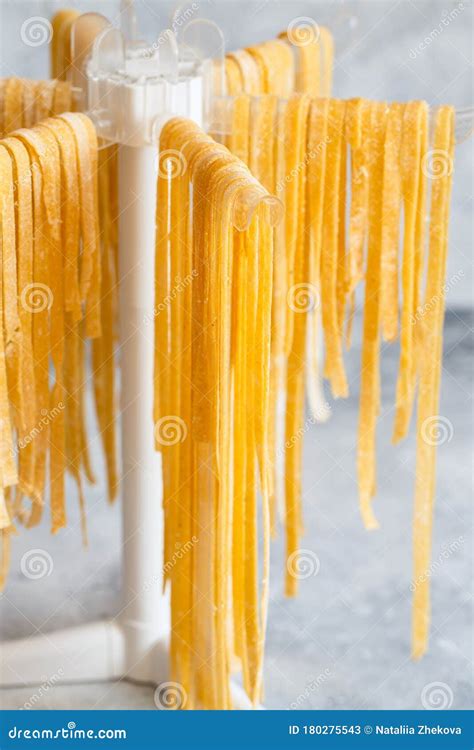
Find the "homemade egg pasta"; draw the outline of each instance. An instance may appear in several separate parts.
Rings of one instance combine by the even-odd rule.
[[[82,487],[81,434],[85,443],[82,400],[84,374],[79,361],[84,358],[82,345],[78,348],[79,337],[100,335],[100,326],[95,323],[80,334],[76,331],[86,317],[94,293],[87,284],[79,285],[89,256],[88,241],[98,248],[97,140],[90,120],[82,114],[65,114],[60,117],[47,119],[34,127],[17,129],[0,142],[2,279],[3,329],[0,362],[0,381],[2,417],[1,493],[0,520],[4,545],[2,581],[7,570],[9,537],[16,521],[31,527],[40,521],[44,504],[45,482],[48,475],[51,512],[51,529],[54,534],[67,523],[64,481],[66,468],[70,469],[79,486],[83,531],[85,536],[85,520]],[[80,170],[87,164],[87,197],[79,190]],[[94,248],[92,252],[94,274],[101,278],[100,259]],[[53,383],[49,378],[49,364],[55,369]],[[27,499],[32,503],[29,510],[24,506]]]
[[[304,22],[300,24],[290,24],[285,32],[281,32],[278,39],[273,39],[244,49],[227,53],[224,64],[225,94],[232,96],[242,93],[253,95],[270,94],[285,98],[294,93],[306,93],[315,97],[320,96],[327,97],[331,95],[334,48],[333,39],[329,30],[324,27]],[[217,69],[216,94],[223,94],[220,78],[220,65]]]
[[[16,129],[24,127],[29,128],[36,124],[43,119],[69,111],[73,108],[71,84],[65,81],[36,81],[18,78],[5,78],[0,80],[0,137],[4,137]]]
[[[241,662],[245,689],[254,704],[260,699],[268,586],[270,457],[268,443],[270,349],[273,264],[272,227],[278,212],[270,196],[242,163],[190,121],[177,119],[167,122],[161,133],[157,212],[156,303],[170,301],[155,317],[155,440],[163,461],[165,528],[165,557],[192,540],[192,548],[168,571],[172,601],[171,677],[183,684],[189,707],[231,708],[229,680],[233,652]],[[262,499],[264,549],[261,587],[258,582],[257,476]],[[166,423],[177,427],[181,439],[171,443],[165,439]],[[170,149],[179,156],[179,172],[173,175],[173,163],[165,158]],[[173,295],[169,284],[182,284],[182,297]]]
[[[244,690],[255,707],[262,698],[264,645],[269,595],[270,540],[281,521],[285,531],[285,595],[297,594],[303,519],[302,460],[306,424],[328,417],[320,381],[325,378],[334,399],[350,395],[344,357],[350,343],[359,286],[364,285],[362,341],[356,463],[360,514],[366,529],[376,529],[376,433],[381,404],[381,341],[401,344],[392,442],[406,437],[415,405],[418,412],[413,538],[412,656],[419,659],[427,649],[430,611],[429,574],[435,488],[436,443],[426,435],[436,426],[441,375],[444,296],[454,140],[454,109],[441,105],[431,118],[426,102],[390,103],[331,97],[334,48],[331,32],[315,23],[291,26],[277,38],[230,53],[213,69],[216,113],[209,135],[189,119],[173,118],[162,127],[159,142],[156,219],[153,411],[155,449],[161,453],[164,526],[164,582],[171,596],[170,678],[182,686],[186,709],[232,709],[231,673],[240,668]],[[50,499],[51,531],[56,533],[67,524],[65,477],[69,471],[77,485],[83,537],[87,539],[84,480],[94,482],[85,416],[86,356],[90,339],[94,404],[105,457],[109,501],[118,493],[116,382],[118,259],[118,145],[99,143],[92,120],[75,110],[71,71],[76,62],[70,33],[78,12],[64,9],[52,19],[51,81],[0,78],[0,319],[3,323],[0,338],[0,587],[5,584],[12,536],[20,525],[35,527],[42,518],[47,494]],[[425,167],[430,148],[445,157],[449,167],[431,181]],[[310,417],[305,414],[305,387],[309,397]],[[91,40],[86,32],[81,57]],[[425,214],[429,210],[429,227],[425,238]]]

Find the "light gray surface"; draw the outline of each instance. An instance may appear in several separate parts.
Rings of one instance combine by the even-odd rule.
[[[305,441],[304,480],[305,536],[301,546],[319,557],[319,573],[302,581],[298,598],[289,601],[282,594],[283,557],[281,537],[272,549],[271,598],[266,656],[265,703],[268,708],[421,708],[421,691],[432,682],[444,682],[452,692],[454,709],[468,708],[472,702],[470,683],[472,671],[472,600],[470,590],[471,494],[468,467],[471,458],[472,418],[471,399],[472,363],[471,316],[456,311],[447,316],[441,414],[452,426],[452,439],[439,447],[433,561],[442,560],[432,575],[433,611],[430,651],[418,664],[410,660],[411,517],[414,468],[414,434],[398,447],[390,446],[398,347],[385,347],[382,368],[383,400],[378,432],[378,491],[375,507],[382,528],[370,534],[363,529],[358,513],[354,450],[358,408],[357,399],[360,350],[357,342],[347,361],[353,395],[345,402],[337,402],[329,424],[309,427]],[[119,605],[119,507],[107,507],[102,484],[88,492],[90,550],[81,549],[74,492],[69,497],[71,526],[51,540],[46,524],[16,539],[10,579],[0,603],[0,637],[17,637],[113,615]],[[82,708],[153,708],[153,689],[123,683],[49,688],[40,695],[35,707]],[[34,581],[26,579],[19,568],[22,555],[32,548],[48,549],[54,565],[50,576]],[[30,688],[0,691],[2,707],[19,707],[37,693]],[[458,540],[455,550],[444,559],[442,552]]]
[[[447,303],[452,310],[447,323],[441,413],[453,424],[453,439],[440,447],[433,560],[439,559],[443,549],[462,537],[461,546],[438,567],[433,576],[433,620],[430,653],[417,665],[409,660],[410,632],[411,518],[415,443],[413,433],[400,447],[392,447],[389,440],[397,363],[397,347],[387,348],[382,365],[383,405],[378,434],[378,492],[375,506],[382,529],[368,535],[358,517],[354,449],[357,420],[358,373],[360,353],[357,343],[348,358],[353,394],[346,403],[335,403],[333,418],[326,426],[311,426],[306,434],[304,472],[306,536],[302,544],[320,559],[319,575],[303,580],[299,597],[291,602],[282,597],[282,540],[273,545],[272,590],[267,648],[265,704],[270,708],[371,708],[420,708],[422,687],[434,682],[446,682],[453,694],[452,708],[466,708],[470,704],[471,642],[470,548],[471,494],[468,472],[472,439],[470,316],[460,308],[471,303],[472,227],[472,142],[457,149],[452,223],[449,278],[461,270],[460,279],[449,288]],[[312,16],[335,28],[339,56],[335,74],[335,95],[363,95],[401,99],[423,97],[433,104],[444,100],[460,106],[472,103],[471,47],[472,5],[466,2],[464,9],[423,52],[412,59],[410,53],[458,2],[380,2],[367,1],[350,3],[237,3],[216,2],[208,12],[218,15],[231,48],[272,36],[296,16]],[[86,551],[81,546],[74,489],[69,492],[70,528],[51,539],[46,524],[15,539],[12,570],[7,589],[0,602],[0,635],[5,638],[19,637],[114,614],[119,604],[120,508],[107,506],[102,482],[88,491],[90,546]],[[32,16],[48,16],[63,3],[1,1],[2,26],[1,75],[21,74],[36,77],[47,76],[47,48],[28,48],[22,43],[19,30],[23,21]],[[153,708],[152,689],[122,684],[48,688],[35,706],[64,708]],[[33,548],[46,548],[54,561],[51,575],[36,582],[26,579],[19,568],[22,555]],[[30,689],[1,691],[1,707],[21,707],[35,693]],[[112,17],[118,3],[116,2],[65,3],[85,10],[100,9]],[[104,475],[97,456],[97,474]],[[156,11],[157,3],[146,3]]]

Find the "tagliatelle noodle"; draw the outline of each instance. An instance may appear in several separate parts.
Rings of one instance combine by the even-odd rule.
[[[420,327],[419,387],[417,425],[417,445],[413,536],[413,604],[412,653],[414,658],[419,659],[427,650],[430,612],[430,565],[435,481],[436,441],[433,437],[439,427],[439,398],[442,352],[442,338],[445,298],[443,287],[446,269],[448,229],[454,150],[454,112],[452,107],[444,106],[436,111],[433,140],[433,151],[440,160],[439,173],[435,173],[432,179],[429,236],[429,249],[424,314],[415,324]]]
[[[99,227],[95,226],[96,240],[92,240],[92,254],[91,265],[96,267],[92,273],[90,295],[87,301],[85,331],[92,339],[93,374],[95,407],[98,417],[107,470],[108,498],[113,502],[117,493],[116,421],[115,416],[116,403],[115,390],[115,346],[117,339],[117,286],[116,281],[118,274],[118,202],[117,147],[113,145],[106,147],[102,144],[97,172],[101,187],[99,211]],[[58,30],[58,42],[55,53],[52,49],[51,63],[53,72],[56,57],[59,78],[71,77],[69,71],[78,61],[72,60],[71,41],[71,27],[78,14],[74,11],[56,15]],[[89,480],[93,481],[84,435],[83,416],[81,422],[81,452],[85,470]],[[96,29],[91,27],[80,38],[80,47],[76,49],[76,55],[83,55]],[[96,134],[86,121],[89,142],[93,155],[96,150]],[[88,284],[89,261],[85,265],[86,274],[81,282],[83,286]],[[73,338],[79,346],[83,346],[79,336]],[[81,393],[80,411],[83,412],[83,397]],[[57,82],[56,91],[66,84]],[[94,187],[94,204],[97,204],[97,194]],[[72,100],[71,105],[61,110],[75,108]],[[83,144],[84,138],[83,132],[78,138]],[[99,242],[99,228],[103,239]],[[92,172],[97,168],[93,163]]]
[[[371,500],[375,492],[375,442],[376,422],[379,411],[380,401],[379,353],[380,339],[380,297],[382,221],[383,156],[387,111],[385,103],[371,103],[372,128],[369,166],[369,224],[362,349],[357,461],[360,512],[367,530],[379,527],[371,506]]]
[[[400,150],[404,107],[400,104],[396,103],[390,105],[388,114],[384,150],[383,204],[382,233],[381,319],[382,329],[384,340],[392,341],[396,339],[398,332],[398,255],[401,195]]]
[[[106,151],[100,151],[98,167],[99,195],[99,213],[101,230],[100,245],[100,257],[101,278],[100,295],[96,303],[100,309],[100,327],[101,335],[92,338],[92,355],[95,404],[106,463],[107,474],[108,497],[111,502],[116,498],[118,489],[118,479],[116,433],[116,411],[115,360],[114,356],[115,342],[114,329],[117,311],[116,306],[117,283],[113,241],[110,232],[112,225],[109,200],[110,192],[110,173],[107,162],[109,155]]]
[[[33,225],[33,254],[32,285],[23,290],[22,303],[32,314],[32,343],[35,391],[34,414],[34,424],[43,426],[34,440],[34,480],[31,496],[32,504],[31,513],[25,524],[28,528],[40,522],[42,514],[48,437],[48,422],[45,426],[42,421],[49,410],[49,353],[50,349],[49,326],[49,308],[50,302],[49,267],[45,235],[45,211],[43,201],[43,179],[39,158],[27,135],[32,131],[19,130],[14,137],[24,144],[28,152],[32,187]]]
[[[91,120],[83,114],[71,116],[75,123],[82,122],[87,135],[90,171],[89,189],[91,193],[89,199],[91,204],[84,213],[85,219],[90,222],[90,232],[92,245],[91,250],[91,257],[92,275],[86,299],[85,324],[86,335],[93,339],[102,335],[101,320],[100,298],[101,290],[101,257],[99,232],[98,165],[98,145],[96,132]],[[64,115],[71,121],[69,115]],[[84,194],[81,201],[84,202]]]
[[[2,157],[3,161],[2,170],[5,183],[3,188],[1,212],[2,230],[2,265],[3,277],[2,281],[4,342],[8,390],[13,425],[20,430],[24,422],[24,413],[23,392],[21,386],[21,332],[18,307],[17,264],[14,188],[13,177],[13,167],[8,151],[2,146]],[[10,457],[8,474],[17,477],[17,473],[12,453]],[[16,480],[8,484],[16,484]]]
[[[348,257],[346,254],[346,234],[345,227],[346,205],[346,195],[347,145],[344,136],[344,124],[343,127],[340,156],[339,194],[338,205],[339,216],[338,223],[337,264],[337,278],[336,285],[337,307],[338,329],[342,347],[344,327],[344,320],[346,297],[350,283],[350,272],[348,266]],[[344,110],[343,118],[345,122],[345,105]]]
[[[61,236],[61,181],[59,148],[55,135],[47,128],[39,125],[30,131],[29,139],[34,134],[32,143],[38,156],[43,178],[43,197],[46,213],[44,228],[50,275],[50,291],[52,299],[50,311],[50,330],[51,358],[54,368],[55,379],[50,398],[50,428],[49,435],[50,447],[51,529],[53,534],[66,525],[64,476],[65,468],[64,380],[63,375],[64,353],[64,315],[63,258]]]
[[[23,79],[22,112],[22,127],[29,128],[36,124],[35,113],[36,90],[39,82],[26,79]]]
[[[307,262],[308,284],[307,294],[310,308],[307,314],[308,341],[306,371],[308,390],[310,394],[310,406],[315,420],[324,420],[324,414],[318,407],[321,388],[321,377],[318,353],[318,341],[320,334],[321,270],[321,260],[324,196],[326,165],[328,115],[329,99],[314,99],[311,103],[308,117],[307,148],[308,157],[307,174],[307,210],[308,258]]]
[[[368,209],[368,150],[370,142],[370,110],[369,103],[362,99],[351,99],[346,102],[345,136],[351,151],[351,197],[349,223],[349,267],[350,279],[348,293],[352,294],[363,276],[363,268],[364,246],[367,231]]]
[[[52,77],[61,80],[65,80],[71,63],[71,41],[70,37],[71,27],[73,23],[79,15],[78,11],[71,9],[62,9],[53,16],[51,23],[53,31],[50,50],[50,57],[51,73]]]
[[[269,95],[253,100],[251,108],[250,153],[249,166],[252,173],[269,193],[274,193],[276,188],[275,169],[275,136],[277,124],[277,112],[278,102],[276,96]],[[269,467],[274,459],[270,459],[270,444],[274,443],[270,422],[273,426],[276,418],[275,412],[276,402],[270,403],[269,393],[270,385],[270,373],[266,368],[270,366],[270,355],[263,355],[268,342],[262,341],[257,349],[262,355],[263,359],[256,364],[257,370],[256,378],[260,378],[263,392],[256,397],[256,409],[265,409],[265,415],[261,415],[257,422],[256,430],[257,450],[262,490],[265,504],[270,504],[270,496],[274,499],[273,472],[264,475],[265,467]],[[272,310],[272,301],[268,296],[268,289],[262,287],[265,303],[258,297],[260,314],[264,315],[266,310],[265,305]],[[266,331],[267,321],[262,321],[257,327],[257,335],[262,335]],[[269,249],[264,249],[263,252],[265,261]]]
[[[426,222],[427,182],[428,171],[426,161],[428,155],[428,122],[429,112],[426,102],[422,111],[421,122],[420,147],[420,157],[418,188],[415,231],[414,285],[413,290],[413,307],[411,321],[416,321],[420,304],[425,252],[424,248],[426,236],[425,226]],[[417,335],[420,329],[414,325],[411,389],[412,394],[411,399],[413,405],[419,359],[420,346]]]
[[[239,66],[236,60],[230,56],[226,56],[225,61],[226,92],[228,96],[234,96],[242,93],[243,89],[242,74]]]
[[[346,397],[348,393],[347,381],[343,363],[342,348],[338,317],[337,287],[340,213],[339,208],[342,148],[346,145],[343,138],[344,102],[332,98],[329,103],[328,120],[328,140],[326,158],[323,240],[321,259],[321,295],[323,330],[324,330],[326,359],[325,364],[325,375],[329,379],[334,397]]]
[[[184,541],[190,531],[195,542],[189,562],[174,565],[169,572],[172,588],[173,641],[171,663],[174,674],[187,680],[189,703],[186,707],[230,707],[229,679],[231,658],[229,580],[233,580],[233,594],[241,592],[241,617],[234,594],[232,607],[237,650],[242,662],[246,689],[254,703],[260,696],[263,636],[268,594],[268,504],[264,513],[264,577],[259,608],[257,572],[257,513],[256,473],[257,451],[255,428],[260,435],[263,423],[268,422],[268,375],[270,345],[271,255],[271,228],[264,239],[259,230],[259,218],[253,220],[249,230],[237,232],[230,228],[234,220],[234,204],[237,199],[244,206],[267,195],[240,161],[188,121],[176,119],[164,126],[160,141],[161,152],[171,149],[186,166],[185,174],[167,181],[169,192],[165,210],[161,204],[165,193],[158,188],[157,251],[162,253],[157,271],[163,262],[163,236],[170,234],[170,276],[192,268],[193,283],[185,288],[185,305],[177,314],[173,295],[165,328],[173,332],[170,352],[176,354],[170,362],[176,381],[188,387],[170,397],[160,366],[155,368],[155,416],[161,415],[161,408],[171,404],[187,428],[183,443],[168,446],[171,467],[178,465],[179,485],[171,512],[165,512],[165,523],[172,527],[165,534],[165,543]],[[248,326],[239,325],[242,296],[234,292],[241,269],[240,261],[252,260],[238,288],[253,289],[245,309],[248,314]],[[235,390],[243,385],[242,402],[257,407],[243,412],[239,423],[236,398],[233,415],[231,389]],[[241,504],[238,500],[238,466],[232,467],[232,456],[239,460],[235,445],[240,444],[245,457],[241,481]],[[186,220],[188,182],[192,183],[191,225],[177,228],[177,222]],[[247,369],[244,382],[238,377],[240,361]],[[235,535],[238,531],[242,544],[239,558]],[[239,234],[247,252],[239,253]],[[185,357],[187,339],[192,344],[189,356]],[[264,371],[263,384],[256,375],[261,367]],[[190,627],[177,618],[186,614]],[[268,465],[263,466],[262,477],[268,476]],[[267,256],[260,255],[260,246],[267,248]],[[189,588],[188,572],[195,584]],[[185,259],[177,254],[181,246]],[[254,329],[258,320],[262,330]],[[235,441],[232,449],[232,424]]]
[[[5,488],[17,483],[18,479],[16,467],[14,461],[12,426],[10,419],[6,361],[4,338],[6,338],[7,330],[5,312],[5,304],[9,302],[6,289],[7,282],[5,276],[5,247],[15,242],[14,233],[14,223],[12,227],[13,195],[13,185],[11,160],[6,149],[0,147],[0,220],[1,242],[2,292],[0,296],[0,320],[2,327],[0,341],[0,426],[1,433],[0,454],[1,487]],[[0,499],[0,528],[6,528],[11,524],[5,501],[5,495],[2,491]]]
[[[73,133],[76,145],[76,154],[79,177],[80,213],[82,245],[82,255],[80,279],[80,288],[81,300],[85,302],[90,300],[90,293],[91,287],[97,290],[97,281],[92,281],[96,264],[96,258],[100,257],[98,245],[97,227],[94,212],[97,206],[96,165],[92,163],[91,158],[89,132],[85,125],[87,118],[79,114],[64,113],[59,117],[70,126]]]
[[[246,164],[248,164],[249,156],[249,151],[250,97],[246,94],[242,94],[234,97],[232,103],[232,121],[231,134],[226,137],[225,144],[233,154],[239,158]]]
[[[282,97],[287,98],[294,92],[294,61],[293,54],[289,46],[278,38],[247,49],[255,60],[261,72],[262,80],[262,88],[261,93],[272,94]]]
[[[298,229],[300,217],[300,210],[304,203],[305,197],[301,190],[301,177],[304,173],[305,163],[306,135],[306,123],[310,100],[308,95],[292,95],[288,101],[285,114],[285,156],[286,184],[284,193],[285,203],[285,227],[287,262],[287,295],[293,296],[295,284],[294,273],[298,239]],[[287,304],[285,338],[285,346],[287,354],[291,349],[293,334],[294,312]]]
[[[53,106],[56,83],[55,81],[38,81],[35,90],[35,105],[34,122],[35,124],[53,114]]]
[[[305,93],[309,94],[313,97],[317,97],[321,96],[321,54],[319,42],[316,32],[316,26],[314,36],[311,30],[304,28],[300,29],[296,28],[283,32],[278,36],[290,45],[296,59],[294,91],[298,93]]]
[[[63,181],[63,190],[64,200],[62,204],[63,218],[64,289],[64,308],[67,313],[71,313],[73,322],[77,322],[82,319],[81,296],[79,286],[79,257],[80,253],[79,230],[80,203],[75,139],[72,130],[65,121],[58,117],[45,120],[42,125],[50,130],[55,136],[61,155],[61,173]]]
[[[82,310],[79,286],[79,272],[80,204],[75,140],[72,130],[65,121],[59,118],[50,118],[41,125],[48,129],[55,136],[61,155],[62,250],[64,258],[64,325],[65,329],[63,374],[64,378],[64,398],[65,448],[67,467],[75,479],[78,489],[83,539],[87,544],[85,506],[81,468],[79,399],[81,388],[79,380],[79,330],[82,318]]]
[[[270,380],[270,407],[268,431],[268,437],[272,474],[269,499],[271,530],[272,537],[276,536],[278,507],[283,508],[284,504],[283,473],[282,468],[283,458],[281,446],[276,447],[280,437],[284,432],[284,409],[286,352],[287,282],[288,273],[287,267],[285,223],[282,221],[273,228],[274,255],[273,270],[271,353]],[[286,117],[286,101],[278,100],[273,132],[274,150],[274,187],[269,191],[280,196],[285,189],[286,179],[285,139]]]
[[[25,295],[31,287],[33,279],[33,221],[31,171],[28,153],[24,145],[16,138],[5,138],[1,144],[8,150],[12,162],[13,178],[16,189],[15,214],[17,270],[17,290],[19,302],[18,311],[21,333],[19,340],[19,379],[18,388],[21,412],[18,416],[18,440],[19,492],[31,497],[34,492],[34,443],[30,438],[35,425],[35,386],[32,344],[32,311],[25,302]]]
[[[312,301],[312,293],[307,283],[309,262],[308,258],[310,245],[309,228],[306,222],[310,220],[309,208],[306,204],[308,194],[307,177],[307,130],[310,123],[309,98],[303,95],[301,99],[303,120],[297,174],[294,178],[298,183],[298,200],[295,255],[292,261],[293,284],[289,286],[287,300],[288,310],[292,320],[291,327],[293,335],[287,342],[290,346],[287,365],[286,382],[285,457],[285,491],[286,547],[285,592],[287,596],[296,596],[298,579],[295,575],[298,566],[299,538],[302,532],[301,481],[302,451],[302,441],[304,413],[306,334],[308,300]]]
[[[415,341],[413,319],[415,296],[415,278],[417,274],[417,251],[416,247],[417,231],[417,212],[420,186],[421,156],[422,145],[424,138],[424,120],[426,116],[426,102],[414,102],[406,103],[404,114],[400,162],[401,166],[404,213],[404,225],[402,275],[402,301],[400,335],[400,355],[396,394],[396,408],[392,440],[397,443],[407,432],[412,411],[415,385],[414,379]]]
[[[55,85],[52,108],[51,115],[59,115],[65,112],[71,111],[72,107],[72,92],[71,83],[64,81],[56,81]]]
[[[241,75],[244,93],[251,95],[255,95],[264,93],[263,77],[261,67],[253,56],[246,50],[237,50],[228,54],[227,57],[234,60],[238,64]]]

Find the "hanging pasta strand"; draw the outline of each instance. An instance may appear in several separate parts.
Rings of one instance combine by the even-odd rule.
[[[284,435],[286,346],[287,293],[288,273],[287,263],[285,222],[281,221],[273,230],[274,251],[272,297],[271,363],[270,372],[270,405],[268,435],[270,458],[273,464],[269,499],[272,537],[276,536],[278,510],[284,508],[284,457],[283,453]],[[279,196],[284,195],[286,180],[285,134],[287,123],[286,102],[278,101],[273,134],[275,164],[274,168],[275,188],[270,191]]]
[[[346,136],[351,152],[351,198],[349,224],[349,267],[350,279],[348,293],[352,294],[363,276],[364,245],[367,231],[368,215],[368,151],[370,140],[370,103],[362,99],[351,99],[346,104]]]
[[[402,276],[403,297],[401,315],[400,342],[400,356],[396,395],[396,409],[392,441],[397,442],[406,435],[411,417],[415,389],[414,370],[415,355],[414,353],[415,341],[412,319],[416,306],[415,301],[416,288],[419,283],[414,280],[418,277],[421,248],[417,248],[417,214],[421,190],[420,185],[422,166],[422,148],[425,136],[425,123],[427,115],[427,106],[425,102],[409,102],[405,107],[401,151],[401,164],[404,211],[404,226]],[[420,239],[420,229],[418,229],[418,239]]]
[[[403,117],[403,105],[395,103],[390,105],[387,120],[384,150],[382,241],[381,310],[381,318],[383,338],[388,341],[392,341],[396,339],[398,331],[398,253],[401,197],[400,153]]]
[[[168,465],[165,476],[165,549],[194,542],[188,559],[173,566],[168,575],[172,590],[172,629],[171,666],[174,675],[186,681],[187,707],[231,708],[229,685],[233,638],[243,669],[244,684],[252,702],[258,702],[261,692],[264,635],[268,595],[269,514],[268,493],[270,467],[266,428],[268,423],[272,268],[272,230],[257,205],[267,194],[238,159],[186,120],[172,120],[164,128],[159,142],[162,154],[172,148],[186,169],[174,178],[159,176],[157,207],[157,302],[167,287],[167,279],[192,275],[192,282],[185,286],[182,299],[171,296],[170,314],[155,322],[155,418],[161,419],[170,407],[185,426],[185,439],[177,445],[159,446]],[[258,583],[257,466],[263,495],[264,543],[262,587]],[[244,217],[254,205],[257,210],[247,231]],[[169,378],[179,387],[171,394]],[[240,231],[228,230],[236,221]],[[170,269],[163,275],[162,267],[168,263]],[[192,204],[188,198],[192,183]],[[157,352],[159,340],[165,343]],[[228,627],[232,615],[233,629]]]
[[[32,349],[32,312],[26,301],[26,296],[31,288],[33,280],[33,226],[32,189],[29,157],[25,146],[15,138],[6,138],[2,143],[10,154],[13,170],[12,176],[17,189],[15,207],[17,274],[17,291],[20,302],[18,310],[21,333],[19,341],[19,351],[18,394],[21,401],[21,412],[18,416],[18,442],[19,492],[29,496],[34,495],[34,443],[31,439],[35,425],[35,391],[34,368]]]
[[[298,569],[299,539],[302,529],[301,484],[302,449],[302,441],[304,413],[304,392],[306,329],[308,306],[308,296],[312,303],[311,292],[307,287],[308,269],[308,247],[310,243],[308,229],[306,222],[309,218],[309,211],[306,205],[307,187],[307,168],[305,156],[308,106],[304,107],[304,127],[302,133],[302,149],[299,154],[298,175],[294,179],[299,182],[298,193],[299,197],[296,233],[296,245],[292,271],[294,284],[289,289],[287,299],[288,308],[292,314],[292,334],[287,366],[286,381],[285,461],[285,479],[286,563],[285,592],[287,596],[294,596],[297,592],[298,579],[294,572]],[[309,105],[308,99],[305,103]]]
[[[287,299],[292,297],[297,291],[295,284],[295,261],[298,243],[298,229],[301,219],[301,212],[304,211],[305,199],[304,185],[307,117],[310,101],[308,95],[294,95],[289,100],[286,108],[285,141],[286,156],[285,167],[286,171],[284,196],[285,202],[285,226],[287,261]],[[288,353],[291,349],[294,326],[294,309],[288,303],[286,314],[286,337],[285,346]]]
[[[342,151],[345,146],[343,131],[345,103],[338,100],[330,100],[328,116],[328,142],[326,158],[324,215],[324,239],[321,258],[321,291],[322,317],[326,350],[325,373],[329,380],[334,398],[345,397],[349,394],[343,361],[339,319],[337,278],[338,270],[340,207],[340,188]]]
[[[417,443],[413,538],[413,605],[412,648],[413,657],[419,659],[427,650],[430,612],[430,577],[429,573],[435,487],[436,442],[432,437],[437,428],[442,352],[442,338],[445,298],[443,287],[446,271],[450,195],[451,191],[454,149],[454,113],[452,107],[444,106],[437,109],[434,126],[433,150],[441,162],[439,173],[435,173],[432,178],[429,235],[429,249],[425,295],[424,315],[415,324],[420,328],[419,387],[417,423]]]
[[[372,127],[371,150],[369,164],[369,227],[363,331],[358,439],[357,462],[360,510],[363,521],[367,529],[374,529],[379,526],[371,508],[371,500],[375,493],[375,443],[376,423],[380,402],[379,360],[380,324],[380,302],[382,207],[383,165],[383,154],[387,109],[385,103],[373,103],[371,107]]]
[[[291,48],[281,40],[272,40],[253,47],[249,47],[247,51],[253,56],[261,73],[262,87],[261,93],[272,94],[286,98],[290,96],[294,90],[294,63],[293,54]]]
[[[10,392],[8,397],[18,438],[18,449],[11,444],[1,468],[3,486],[19,485],[17,492],[9,497],[14,513],[27,528],[35,525],[41,520],[47,461],[49,465],[52,533],[57,531],[66,524],[64,484],[67,448],[65,430],[67,407],[66,377],[69,370],[65,360],[70,351],[66,344],[69,323],[78,324],[82,314],[79,290],[78,203],[74,188],[75,146],[71,131],[63,121],[49,120],[33,128],[17,130],[0,144],[0,152],[5,173],[2,207],[2,251],[3,301],[5,329],[3,362],[7,364],[6,385]],[[9,445],[9,421],[3,418],[3,445]],[[31,511],[27,514],[21,505],[25,496],[32,501]],[[83,364],[78,358],[74,362],[74,372],[81,371]],[[94,144],[89,142],[89,159],[94,163]],[[85,531],[82,490],[80,492],[82,524]],[[50,390],[49,363],[53,365],[54,375]],[[77,420],[73,422],[74,438],[79,431]],[[91,213],[90,219],[97,222],[97,214]],[[17,200],[13,203],[13,184]],[[18,454],[18,472],[14,459]]]
[[[309,116],[307,139],[308,164],[307,171],[307,225],[308,255],[307,262],[309,306],[307,313],[307,346],[306,381],[309,404],[313,418],[317,421],[325,421],[328,415],[327,407],[324,402],[319,357],[321,281],[321,260],[324,196],[326,165],[328,115],[329,99],[317,99],[312,101]]]
[[[22,347],[20,322],[17,298],[18,291],[17,284],[17,238],[15,228],[15,215],[13,181],[13,167],[8,153],[3,146],[2,151],[4,163],[3,168],[5,184],[2,200],[2,253],[3,275],[2,282],[4,341],[8,389],[8,395],[11,407],[12,421],[17,430],[22,428],[24,421],[23,391],[21,387],[21,367],[22,363],[21,352]],[[12,454],[10,458],[10,464],[12,475],[17,476]]]
[[[243,88],[243,92],[252,95],[264,93],[263,82],[263,77],[261,69],[256,60],[247,50],[238,50],[228,54],[227,57],[235,61],[239,67]]]
[[[286,31],[278,35],[290,44],[296,57],[295,86],[295,91],[299,93],[307,93],[314,97],[322,96],[321,85],[321,50],[319,28],[315,22],[314,25],[299,25],[290,24]]]
[[[0,147],[0,218],[1,240],[2,293],[0,296],[2,331],[0,338],[0,417],[1,443],[0,454],[1,486],[3,491],[0,495],[0,528],[5,529],[10,526],[10,516],[7,508],[4,489],[17,483],[18,477],[14,459],[12,425],[10,419],[5,345],[7,330],[5,315],[5,305],[12,303],[8,296],[8,286],[5,272],[6,264],[6,248],[15,242],[14,233],[14,222],[12,226],[13,198],[13,191],[12,168],[10,157],[6,149]]]
[[[79,15],[78,11],[71,9],[62,9],[55,14],[51,20],[53,32],[51,40],[50,55],[51,73],[52,77],[61,80],[65,80],[71,63],[71,28],[73,23]]]
[[[111,223],[109,199],[110,191],[110,172],[105,161],[110,158],[107,151],[101,151],[99,158],[98,170],[99,192],[99,207],[100,225],[102,229],[100,244],[100,265],[102,272],[99,302],[100,308],[100,325],[101,335],[92,339],[92,360],[96,411],[100,428],[107,470],[108,499],[111,503],[117,497],[118,483],[116,432],[115,338],[116,302],[116,292],[117,288],[113,241],[110,233]]]

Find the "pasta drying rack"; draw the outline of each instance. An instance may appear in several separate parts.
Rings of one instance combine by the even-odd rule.
[[[137,25],[132,2],[123,2],[120,31],[99,14],[87,13],[73,23],[71,38],[73,53],[75,40],[91,26],[99,32],[83,65],[73,69],[72,80],[80,107],[95,123],[98,136],[107,144],[118,144],[119,174],[119,293],[122,439],[123,595],[121,610],[115,618],[1,643],[0,686],[42,684],[53,675],[55,684],[124,679],[157,686],[168,680],[169,598],[163,591],[163,528],[161,482],[161,455],[154,451],[153,392],[155,221],[157,175],[159,167],[158,141],[160,129],[171,116],[187,116],[200,125],[207,123],[212,82],[211,69],[223,62],[224,46],[222,34],[213,22],[195,18],[180,30],[179,40],[171,30],[164,31],[151,46],[137,39]],[[236,685],[232,688],[235,708],[250,708],[245,693]]]
[[[229,98],[222,93],[211,114],[211,86],[224,79],[224,44],[221,32],[213,22],[194,18],[181,28],[178,39],[171,29],[163,32],[151,46],[138,40],[133,1],[122,0],[120,31],[99,14],[87,13],[75,20],[70,37],[74,52],[74,41],[91,24],[97,32],[90,54],[72,72],[72,81],[80,109],[91,117],[104,144],[118,144],[119,172],[119,284],[122,444],[123,598],[120,612],[115,618],[1,643],[0,687],[41,684],[54,677],[54,684],[124,679],[156,686],[166,681],[168,673],[168,649],[170,628],[168,595],[163,592],[163,529],[160,454],[154,451],[153,398],[154,281],[156,184],[159,165],[158,140],[161,127],[171,116],[185,116],[215,132],[227,132]],[[472,108],[457,112],[457,142],[471,135]],[[232,685],[234,708],[252,707],[243,690]]]

